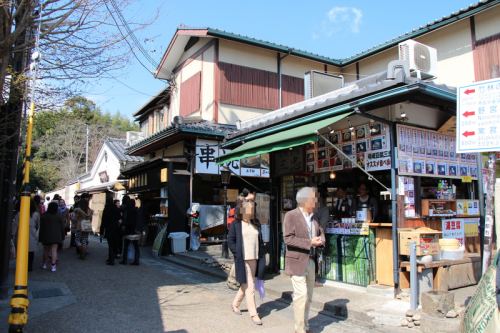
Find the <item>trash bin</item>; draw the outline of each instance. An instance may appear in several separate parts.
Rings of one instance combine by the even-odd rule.
[[[186,240],[189,236],[187,233],[183,232],[173,232],[175,233],[170,233],[168,237],[169,238],[171,239],[171,247],[172,253],[176,253],[187,252],[186,247]]]

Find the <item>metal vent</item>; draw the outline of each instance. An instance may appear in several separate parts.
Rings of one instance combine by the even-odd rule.
[[[414,47],[414,62],[418,70],[424,71],[426,72],[430,70],[431,66],[431,62],[429,49],[425,46],[423,45],[415,44]]]
[[[407,62],[408,63],[410,62],[410,58],[409,45],[405,44],[401,44],[400,47],[400,59],[398,60],[403,60]]]

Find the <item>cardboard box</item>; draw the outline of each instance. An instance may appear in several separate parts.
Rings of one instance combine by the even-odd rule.
[[[431,232],[427,231],[418,231],[417,228],[398,228],[399,244],[399,254],[404,255],[410,255],[410,242],[414,241],[416,242],[417,256],[430,255],[436,254],[440,252],[439,241],[438,242],[439,237],[442,232],[438,231]]]

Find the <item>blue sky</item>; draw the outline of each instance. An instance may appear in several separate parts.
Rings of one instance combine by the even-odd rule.
[[[334,58],[343,59],[405,33],[476,2],[465,0],[375,1],[269,1],[255,0],[251,2],[220,0],[216,1],[178,0],[163,1],[157,0],[142,0],[122,14],[127,18],[134,16],[134,21],[144,20],[151,17],[158,6],[163,5],[163,9],[159,19],[151,26],[136,35],[148,51],[151,47],[150,43],[144,43],[144,39],[155,37],[154,50],[165,51],[178,26],[182,23],[189,26],[216,28],[296,48]],[[125,69],[125,75],[118,79],[125,84],[112,80],[100,80],[98,86],[86,97],[92,99],[104,110],[108,110],[113,113],[117,110],[131,118],[133,113],[164,87],[164,82],[154,79],[152,75],[134,59],[129,67]],[[154,58],[159,63],[162,53],[155,53]],[[143,63],[149,68],[149,64],[145,59],[140,57]]]

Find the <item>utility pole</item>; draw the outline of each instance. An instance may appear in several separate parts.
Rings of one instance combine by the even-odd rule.
[[[10,304],[12,308],[12,312],[9,318],[9,332],[23,332],[28,317],[27,312],[29,304],[27,288],[28,280],[28,262],[29,240],[30,207],[31,195],[31,190],[29,184],[29,178],[31,155],[31,148],[35,102],[35,87],[38,64],[41,59],[39,48],[39,39],[41,24],[41,18],[42,8],[40,3],[38,28],[35,45],[35,51],[32,55],[32,62],[30,67],[32,78],[32,86],[31,103],[28,118],[28,126],[26,134],[26,146],[24,162],[23,179],[21,190],[21,203],[18,234],[16,269],[14,291]]]
[[[89,125],[87,122],[86,127],[86,174],[88,171],[88,161],[89,143]]]
[[[487,196],[485,217],[484,240],[484,250],[482,268],[482,273],[484,274],[491,264],[492,248],[494,217],[495,172],[496,166],[496,152],[489,152],[489,155],[487,163]],[[498,78],[500,77],[500,69],[499,65],[491,66],[491,79]]]

